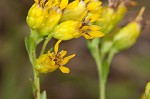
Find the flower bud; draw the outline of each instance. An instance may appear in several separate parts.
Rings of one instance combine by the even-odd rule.
[[[70,39],[79,37],[80,35],[79,31],[77,30],[78,28],[78,24],[80,24],[76,21],[75,21],[69,20],[71,21],[66,21],[61,23],[55,27],[53,37],[57,39],[64,40],[69,40]]]
[[[130,23],[119,31],[115,36],[113,40],[114,44],[114,47],[119,50],[123,50],[128,48],[132,46],[136,41],[136,40],[139,35],[141,30],[141,26],[137,23],[136,22],[132,22]]]
[[[34,6],[33,4],[28,13],[27,19],[26,17],[27,23],[31,29],[39,29],[43,26],[46,19],[46,17],[48,14],[48,10],[45,8],[40,7],[39,5],[35,3]]]
[[[106,34],[109,34],[121,20],[127,11],[127,9],[125,5],[123,4],[125,3],[121,3],[117,8],[118,9],[115,9],[111,7],[103,7],[102,9],[102,13],[100,18],[104,20],[98,20],[94,23],[97,25],[101,26],[101,31]]]
[[[79,2],[79,0],[76,0],[71,3],[69,4],[68,5],[64,11],[62,15],[62,17],[60,21],[63,22],[61,21],[72,20],[76,20],[84,13],[86,9],[85,6],[86,6],[84,2],[82,1]]]
[[[46,20],[44,25],[39,31],[40,34],[43,35],[47,35],[51,32],[52,32],[54,28],[58,23],[59,19],[60,21],[61,16],[61,12],[57,11],[58,12],[54,11],[50,11],[49,16],[48,14],[47,20]]]
[[[121,29],[114,37],[113,39],[114,47],[115,48],[119,50],[123,50],[128,48],[132,46],[136,41],[141,31],[141,25],[139,21],[142,21],[142,15],[144,11],[145,8],[143,7],[140,11],[139,15],[137,16],[136,20],[130,23],[126,26]]]

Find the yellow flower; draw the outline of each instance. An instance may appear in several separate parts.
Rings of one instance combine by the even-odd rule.
[[[63,22],[56,26],[56,29],[55,27],[53,37],[57,39],[64,40],[70,40],[71,39],[80,37],[80,34],[78,30],[78,22],[76,21],[71,20]]]
[[[43,26],[45,26],[44,29],[40,30],[40,33],[41,31],[43,35],[44,34],[44,35],[48,33],[47,32],[49,30],[51,30],[56,24],[59,20],[61,16],[62,11],[68,4],[68,0],[60,0],[62,1],[54,0],[34,0],[35,2],[32,6],[28,12],[28,15],[26,19],[28,24],[29,25],[31,29],[38,29],[36,30],[43,28]],[[59,12],[60,13],[55,13],[55,15],[54,12],[55,10],[55,12]],[[48,29],[48,26],[47,26],[48,24],[50,29]],[[43,32],[46,32],[47,33],[43,33]],[[54,14],[54,15],[53,15],[51,14]]]
[[[38,0],[35,0],[35,2],[32,6],[28,12],[28,14],[27,19],[26,17],[27,22],[31,29],[38,29],[42,27],[43,26],[46,19],[46,17],[48,14],[48,9],[47,5],[50,3],[48,1],[45,5],[45,0],[40,0],[42,1]]]
[[[61,13],[60,9],[57,9],[57,11],[54,10],[49,12],[48,16],[43,27],[39,30],[39,33],[42,35],[47,35],[52,32],[55,27],[58,23],[61,17]]]
[[[84,1],[80,0],[82,1],[76,0],[74,1],[69,4],[68,3],[68,7],[67,5],[63,12],[61,20],[60,19],[61,22],[69,20],[77,20],[82,14],[83,13],[86,11],[86,3],[85,5]]]
[[[67,53],[67,51],[63,51],[62,49],[62,51],[58,53],[59,43],[62,41],[60,40],[55,44],[54,51],[54,52],[47,51],[49,52],[46,54],[41,55],[36,61],[36,64],[35,69],[40,73],[45,73],[52,72],[59,68],[63,73],[68,73],[70,72],[69,68],[68,68],[64,66],[69,60],[75,56],[75,54],[65,57],[64,57]]]
[[[103,33],[99,31],[100,29],[100,27],[95,25],[88,25],[90,24],[83,22],[79,22],[70,20],[68,21],[62,22],[61,24],[57,25],[55,29],[54,28],[54,32],[53,37],[57,39],[64,40],[69,40],[75,38],[79,38],[77,37],[83,36],[87,39],[92,39],[96,37],[101,37],[105,35]]]
[[[85,37],[87,39],[92,39],[96,37],[103,37],[104,35],[104,33],[100,32],[100,27],[95,25],[90,25],[88,26],[89,25],[80,27],[81,29],[80,28],[81,35]]]

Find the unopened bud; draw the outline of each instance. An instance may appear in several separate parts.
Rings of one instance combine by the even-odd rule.
[[[108,34],[110,33],[121,20],[124,16],[127,11],[127,10],[126,6],[122,3],[117,7],[116,11],[114,8],[108,7],[103,7],[101,17],[99,17],[103,20],[98,20],[94,23],[97,25],[101,26],[102,27],[101,30],[103,33]]]
[[[61,17],[61,13],[60,12],[52,11],[51,11],[48,16],[46,21],[45,22],[44,26],[39,30],[39,33],[42,35],[47,35],[51,32],[52,32],[54,28],[58,23],[58,21],[59,21]]]
[[[30,9],[28,13],[28,15],[26,19],[28,24],[30,28],[36,30],[34,29],[39,29],[43,26],[46,19],[47,13],[48,15],[48,10],[45,8],[40,7],[39,5],[35,3]]]
[[[73,20],[77,20],[79,17],[80,19],[80,17],[85,11],[86,10],[86,6],[84,2],[82,1],[79,2],[79,0],[76,0],[71,3],[69,4],[68,5],[64,11],[62,15],[62,17],[60,21],[63,22],[61,21]]]
[[[61,23],[55,27],[53,37],[57,39],[64,40],[69,40],[70,39],[79,37],[80,35],[79,31],[77,30],[78,28],[77,29],[78,25],[78,22],[77,21],[73,21],[69,20],[71,21],[66,21]]]
[[[136,41],[141,31],[141,24],[139,22],[139,16],[141,20],[142,15],[144,11],[144,8],[142,8],[138,16],[135,21],[134,21],[130,23],[126,26],[121,29],[114,37],[113,40],[114,44],[114,48],[118,49],[119,50],[123,50],[128,48],[132,46],[133,46],[133,45]]]

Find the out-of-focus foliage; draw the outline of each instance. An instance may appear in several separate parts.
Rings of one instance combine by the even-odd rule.
[[[0,99],[33,99],[31,90],[29,77],[31,77],[31,65],[28,59],[27,53],[24,46],[24,38],[29,32],[26,22],[26,18],[27,12],[33,2],[32,0],[0,0]],[[47,90],[48,99],[98,99],[98,89],[97,74],[96,67],[94,61],[89,54],[85,43],[80,43],[85,41],[81,38],[79,39],[73,40],[66,42],[62,43],[62,48],[69,50],[69,54],[76,53],[77,55],[74,60],[70,63],[68,65],[72,72],[68,75],[63,75],[57,71],[51,74],[47,75],[48,76],[43,75],[42,83],[41,88]],[[107,99],[139,99],[144,91],[145,85],[150,79],[150,62],[149,64],[150,56],[150,37],[149,30],[150,24],[148,24],[143,31],[141,35],[136,44],[130,49],[124,52],[117,55],[113,61],[110,74],[109,81],[107,88]],[[150,0],[138,0],[139,4],[139,7],[134,7],[129,11],[125,17],[125,21],[123,21],[120,25],[124,25],[126,21],[135,20],[131,18],[137,14],[137,13],[141,6],[146,5],[146,10],[144,16],[146,23],[150,23],[150,10],[149,12],[150,6]],[[107,0],[103,0],[104,5]],[[72,46],[69,49],[68,46]],[[54,44],[53,42],[50,44]]]

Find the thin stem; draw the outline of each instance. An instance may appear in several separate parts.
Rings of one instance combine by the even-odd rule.
[[[99,99],[105,99],[105,90],[106,82],[106,78],[105,80],[103,76],[102,73],[103,75],[102,67],[102,63],[99,50],[98,45],[95,50],[96,55],[95,53],[95,59],[97,66],[98,71],[99,83],[99,91],[100,89],[99,93],[100,97],[99,95]]]
[[[113,57],[118,51],[114,49],[113,49],[109,52],[107,60],[108,61],[108,65],[110,65]]]
[[[98,82],[100,82],[100,96],[101,94],[100,99],[105,99],[105,93],[106,81],[102,79]]]
[[[49,41],[51,40],[52,36],[53,33],[50,33],[44,42],[44,43],[42,47],[41,53],[39,54],[42,55],[45,51],[46,47]]]
[[[33,72],[34,70],[34,80],[35,90],[34,91],[35,99],[40,99],[41,95],[40,97],[40,83],[39,74],[34,68]]]
[[[31,44],[30,49],[31,53],[30,53],[29,57],[32,64],[33,72],[33,77],[34,75],[33,80],[33,92],[35,99],[40,99],[40,82],[39,73],[35,70],[34,66],[35,68],[36,54],[36,50],[37,42],[36,41],[38,40],[37,31],[31,31],[30,40],[31,38],[30,46]]]
[[[33,69],[34,81],[34,83],[33,81],[35,89],[33,89],[33,94],[34,92],[35,99],[40,99],[40,82],[39,73],[35,70],[34,65],[35,67],[36,54],[36,52],[35,47],[32,51],[32,58],[33,62],[32,60]]]

